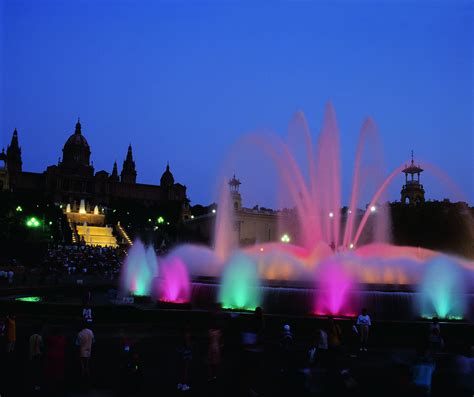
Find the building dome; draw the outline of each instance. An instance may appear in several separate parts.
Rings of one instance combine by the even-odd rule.
[[[81,130],[81,125],[79,121],[76,124],[75,132],[69,137],[64,146],[65,150],[67,148],[75,147],[73,148],[80,147],[89,149],[89,145],[85,137],[82,135]]]
[[[61,165],[69,169],[71,172],[83,174],[85,171],[88,175],[91,172],[90,167],[90,157],[91,153],[89,145],[85,137],[82,135],[80,122],[77,121],[74,134],[71,135],[66,142],[63,149],[63,159]]]
[[[160,185],[164,187],[170,187],[174,185],[174,178],[171,172],[170,171],[169,165],[168,163],[165,171],[162,175],[160,181]]]

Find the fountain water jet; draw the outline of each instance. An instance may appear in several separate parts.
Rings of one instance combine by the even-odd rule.
[[[191,290],[189,276],[186,266],[180,258],[166,258],[160,264],[160,276],[155,278],[154,293],[154,297],[162,302],[175,303],[186,303],[190,301],[190,292]]]
[[[157,275],[156,256],[153,261],[151,254],[147,253],[143,244],[140,240],[136,240],[130,249],[121,270],[120,279],[120,285],[123,293],[125,293],[137,296],[149,296],[153,278]]]
[[[357,309],[353,302],[348,301],[348,294],[353,285],[353,280],[352,276],[346,268],[337,260],[324,263],[318,269],[316,281],[316,286],[317,290],[314,308],[315,313],[319,315],[336,315],[353,316]]]
[[[249,256],[242,254],[236,254],[230,260],[223,272],[219,294],[219,301],[224,309],[236,309],[253,310],[261,304],[261,294],[259,277],[255,261]]]
[[[447,257],[437,257],[427,264],[421,284],[419,286],[419,309],[422,317],[435,317],[446,319],[462,319],[466,310],[466,306],[465,283],[461,269]]]

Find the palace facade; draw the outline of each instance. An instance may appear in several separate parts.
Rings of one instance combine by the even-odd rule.
[[[65,142],[62,152],[62,156],[57,165],[49,165],[43,173],[27,172],[23,170],[22,153],[19,143],[18,132],[14,130],[10,145],[0,154],[0,158],[5,166],[2,169],[2,188],[21,193],[38,193],[43,194],[53,202],[64,206],[68,204],[74,208],[78,208],[82,199],[90,209],[96,206],[109,206],[118,201],[134,201],[146,206],[157,206],[172,202],[179,203],[182,207],[182,215],[185,219],[189,213],[188,205],[189,201],[186,194],[186,186],[175,182],[168,163],[158,185],[154,185],[137,183],[137,172],[131,145],[129,147],[119,175],[117,162],[114,163],[111,174],[103,169],[95,172],[91,159],[91,149],[83,133],[80,121],[78,121],[73,132]]]

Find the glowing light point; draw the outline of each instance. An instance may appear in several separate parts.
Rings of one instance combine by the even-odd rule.
[[[21,206],[17,206],[16,209],[17,212],[22,212],[23,210]]]
[[[334,213],[332,212],[330,212],[329,215],[330,218],[333,218],[334,217]]]
[[[263,252],[264,250],[264,248],[262,246],[260,249],[260,252]]]
[[[376,206],[372,206],[371,205],[370,210],[373,214],[374,211],[375,213],[377,209]]]
[[[40,221],[35,217],[30,217],[32,218],[28,218],[26,222],[27,227],[34,228],[36,228],[40,226]]]
[[[288,234],[284,234],[281,238],[281,242],[285,243],[289,243],[291,240],[289,235]]]
[[[157,219],[157,221],[159,224],[163,224],[164,222],[164,218],[161,216],[160,215]]]
[[[354,244],[352,242],[349,246],[350,249],[353,249],[354,248]]]
[[[212,209],[212,213],[215,214],[216,213],[216,209]]]

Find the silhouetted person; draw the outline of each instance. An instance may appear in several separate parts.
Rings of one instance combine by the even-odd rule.
[[[94,344],[94,335],[92,331],[88,328],[89,324],[88,323],[84,323],[81,330],[78,334],[76,344],[79,348],[79,355],[81,370],[81,377],[86,378],[90,378],[90,362],[92,347],[93,342]]]
[[[208,334],[209,345],[208,348],[209,380],[214,380],[217,376],[221,361],[222,341],[222,332],[216,321],[214,320],[209,329]]]
[[[369,330],[371,325],[371,320],[366,308],[363,308],[360,315],[358,316],[356,324],[357,324],[359,332],[360,338],[360,351],[367,351],[367,346],[369,334]]]
[[[190,388],[189,381],[190,377],[189,373],[193,356],[192,345],[192,335],[190,327],[186,326],[183,332],[182,338],[181,345],[178,349],[179,357],[179,366],[178,383],[177,388],[181,391],[188,391]]]
[[[39,332],[35,332],[30,336],[29,341],[29,354],[31,374],[31,379],[34,390],[40,390],[41,386],[41,369],[43,349],[43,341],[42,337]]]
[[[62,333],[59,327],[56,326],[51,329],[51,333],[45,338],[45,365],[44,369],[45,379],[49,390],[53,391],[57,391],[61,390],[64,384],[65,362],[65,354],[67,341],[65,336]]]

